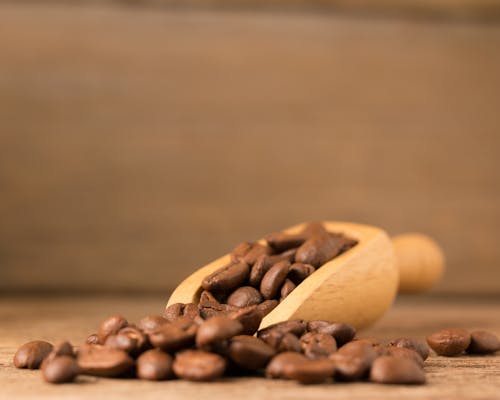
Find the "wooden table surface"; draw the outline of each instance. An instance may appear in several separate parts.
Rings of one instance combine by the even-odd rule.
[[[494,356],[445,358],[433,356],[426,363],[428,382],[425,386],[387,386],[364,383],[302,386],[293,382],[252,378],[229,379],[213,383],[191,383],[182,381],[148,382],[124,379],[116,380],[87,377],[81,378],[78,384],[55,386],[42,383],[39,371],[16,370],[12,364],[12,357],[17,347],[28,340],[41,339],[52,341],[68,339],[75,344],[81,343],[88,334],[96,330],[100,320],[112,313],[121,313],[133,321],[145,315],[160,312],[166,298],[133,296],[121,297],[94,297],[73,298],[0,297],[0,398],[51,398],[99,398],[106,392],[106,399],[120,399],[126,397],[185,399],[198,398],[239,399],[334,399],[344,398],[355,399],[498,399],[500,387],[500,353]],[[500,299],[484,298],[480,299],[458,298],[409,297],[400,299],[395,305],[376,325],[360,334],[360,336],[374,336],[386,340],[402,335],[422,337],[438,329],[453,326],[488,329],[500,335]]]

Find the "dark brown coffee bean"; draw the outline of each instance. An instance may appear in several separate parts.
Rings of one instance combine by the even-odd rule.
[[[421,367],[425,366],[424,365],[424,361],[420,355],[416,350],[400,347],[390,346],[386,348],[386,353],[383,355],[389,355],[389,356],[406,358],[410,359]]]
[[[370,380],[373,382],[389,384],[423,384],[426,380],[424,371],[419,365],[410,359],[390,356],[381,356],[374,361],[370,373]]]
[[[279,303],[277,300],[266,300],[257,306],[258,309],[262,316],[262,318],[264,317],[272,311]]]
[[[99,344],[99,338],[97,334],[92,334],[88,336],[85,343],[88,344]]]
[[[172,322],[181,317],[183,313],[184,305],[183,303],[174,303],[167,307],[164,311],[162,315],[167,321]]]
[[[312,274],[315,270],[315,269],[312,265],[308,264],[300,263],[295,263],[293,264],[292,264],[289,271],[288,278],[297,285],[299,284],[305,279]]]
[[[274,324],[267,327],[263,329],[258,332],[258,336],[265,341],[267,336],[274,331],[278,331],[282,333],[292,333],[298,337],[302,336],[305,332],[307,327],[307,323],[303,320],[288,320],[290,321],[285,321]]]
[[[265,239],[269,245],[271,247],[277,252],[282,252],[290,249],[299,247],[308,239],[308,235],[302,233],[294,234],[290,234],[282,232],[275,232],[265,236]]]
[[[173,365],[173,372],[180,378],[192,381],[210,381],[221,377],[224,373],[226,366],[226,362],[224,358],[217,354],[207,352],[198,350],[187,350],[177,353]]]
[[[114,334],[117,334],[119,330],[127,326],[128,324],[127,320],[123,316],[119,315],[113,315],[104,320],[100,326],[97,334],[99,339],[99,344],[104,344],[107,337]]]
[[[280,379],[285,378],[285,370],[287,366],[293,363],[302,362],[308,361],[307,359],[303,354],[295,352],[285,352],[279,354],[272,358],[272,359],[267,366],[265,373],[266,377],[271,378]]]
[[[44,365],[56,358],[56,357],[63,356],[75,357],[75,353],[74,352],[73,347],[69,342],[65,341],[57,343],[58,344],[54,345],[52,350],[45,358],[40,366],[43,370]]]
[[[76,378],[80,371],[78,364],[75,358],[71,356],[65,355],[61,355],[53,358],[49,361],[43,364],[42,375],[45,381],[51,383],[57,384],[71,382]]]
[[[434,333],[426,338],[428,344],[438,355],[449,356],[455,356],[464,353],[471,341],[471,335],[465,329],[446,329]]]
[[[201,293],[199,301],[198,306],[201,307],[208,305],[216,304],[220,304],[220,301],[217,299],[215,297],[210,291],[205,290]]]
[[[268,270],[276,263],[275,259],[270,256],[266,255],[261,255],[256,261],[253,265],[250,271],[249,280],[250,285],[256,286],[260,286],[262,279]]]
[[[310,321],[308,324],[308,330],[312,332],[321,333],[330,335],[334,338],[336,342],[339,347],[350,341],[354,338],[356,332],[353,326],[343,323],[333,323],[326,321],[318,320],[316,321]]]
[[[417,351],[423,360],[425,360],[428,358],[430,349],[425,341],[413,338],[409,338],[401,337],[391,341],[390,345],[392,346],[411,349]]]
[[[259,291],[254,288],[250,286],[244,286],[237,289],[229,296],[227,300],[227,304],[238,307],[245,307],[260,304],[263,300],[262,296]]]
[[[198,325],[191,320],[185,317],[181,317],[173,322],[166,324],[160,326],[148,334],[149,341],[153,346],[168,352],[174,351],[191,346],[194,342],[195,337],[198,327]]]
[[[111,335],[107,337],[104,345],[109,348],[122,350],[130,354],[137,352],[138,346],[137,339],[125,334],[117,334],[115,335]]]
[[[471,342],[469,346],[466,351],[471,354],[489,354],[494,353],[500,350],[500,341],[496,335],[490,332],[486,331],[479,330],[471,332]]]
[[[228,318],[234,319],[238,321],[242,324],[243,328],[241,333],[245,335],[252,335],[256,333],[258,329],[263,318],[262,312],[257,306],[253,305],[239,309],[228,314]]]
[[[230,256],[231,254],[231,260],[234,262],[240,262],[245,255],[250,251],[252,247],[252,243],[247,242],[243,242],[239,244],[231,251]]]
[[[150,349],[139,356],[137,360],[137,375],[140,379],[156,381],[168,379],[173,377],[173,369],[172,371],[173,358],[168,354],[158,349]]]
[[[162,316],[158,315],[152,315],[144,317],[140,320],[137,326],[139,329],[146,333],[150,332],[154,330],[158,327],[169,322],[167,319]]]
[[[295,256],[296,262],[310,264],[317,268],[329,261],[339,254],[341,252],[343,245],[343,241],[338,238],[325,234],[314,235],[300,246]]]
[[[241,261],[249,265],[253,265],[256,261],[259,256],[264,255],[273,255],[273,251],[267,244],[255,243],[251,245],[251,249],[242,257]]]
[[[209,291],[228,292],[242,285],[247,280],[250,270],[249,265],[243,262],[229,265],[218,270],[204,278],[202,282],[202,288]]]
[[[352,341],[339,348],[338,351],[330,355],[329,358],[335,362],[335,375],[338,380],[349,381],[357,380],[363,378],[368,372],[373,362],[377,357],[378,355],[371,344],[360,341]]]
[[[287,279],[286,279],[281,288],[280,293],[280,299],[281,301],[285,299],[296,287],[296,286],[291,280]]]
[[[36,340],[23,344],[16,352],[14,356],[13,360],[15,367],[19,368],[38,369],[42,363],[45,358],[49,355],[53,348],[53,345],[49,343],[44,341]]]
[[[254,370],[264,368],[270,360],[276,353],[274,349],[262,340],[253,336],[243,335],[232,337],[230,342],[228,354],[229,358],[238,366],[245,369]]]
[[[300,339],[302,350],[305,356],[311,359],[325,358],[336,351],[337,347],[335,339],[331,335],[319,333],[308,332],[303,335]]]
[[[335,363],[328,359],[307,359],[303,360],[294,360],[284,366],[283,375],[285,378],[295,380],[303,384],[311,384],[324,382],[332,377],[335,371]]]
[[[195,321],[201,318],[200,315],[199,309],[197,305],[193,303],[188,303],[184,305],[183,313],[183,317],[190,319],[194,321]]]
[[[287,352],[291,351],[300,353],[302,350],[300,339],[292,333],[283,333],[285,334],[278,333],[274,341],[275,345],[274,348],[279,352]]]
[[[198,328],[195,340],[197,347],[203,348],[218,342],[228,339],[241,333],[243,329],[242,324],[238,321],[225,316],[217,316],[219,317],[214,317],[203,322]]]
[[[121,376],[130,370],[134,364],[133,360],[124,350],[114,349],[101,345],[84,345],[79,350],[77,360],[81,373],[87,375],[107,377],[116,377]]]
[[[210,304],[206,304],[199,307],[199,312],[202,319],[209,319],[218,316],[228,315],[235,311],[239,308],[227,304],[215,303]]]
[[[262,279],[260,286],[260,291],[266,300],[272,299],[277,297],[279,291],[285,280],[288,273],[291,264],[287,261],[282,261],[278,263],[273,265],[266,273]]]
[[[304,235],[309,239],[311,237],[315,235],[329,234],[327,230],[325,228],[322,223],[318,222],[310,222],[312,223],[307,223],[301,232]]]

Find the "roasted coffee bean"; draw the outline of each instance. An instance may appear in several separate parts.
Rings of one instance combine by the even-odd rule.
[[[374,361],[370,373],[370,380],[373,382],[391,384],[422,384],[426,382],[425,373],[419,365],[410,359],[390,356],[381,356]]]
[[[336,351],[337,347],[335,339],[331,335],[319,333],[308,332],[303,335],[300,339],[302,350],[305,356],[311,359],[325,358]]]
[[[277,252],[282,252],[290,249],[299,247],[308,239],[308,235],[303,233],[294,234],[290,234],[283,232],[275,232],[265,236],[265,239],[269,245],[271,247]]]
[[[45,358],[49,355],[53,348],[53,345],[49,343],[44,341],[36,340],[23,344],[16,352],[14,356],[13,360],[15,367],[19,368],[38,369],[42,363]]]
[[[400,347],[390,346],[386,348],[386,353],[383,355],[387,355],[395,357],[407,358],[413,361],[421,367],[425,366],[424,365],[424,361],[420,355],[416,350]]]
[[[382,345],[379,339],[371,337],[367,337],[365,338],[354,338],[353,341],[360,343],[368,344],[374,347]]]
[[[293,363],[303,362],[307,361],[307,359],[303,354],[295,352],[285,352],[279,354],[272,358],[272,359],[267,366],[265,372],[266,377],[278,379],[285,378],[285,370],[287,366]]]
[[[104,320],[100,326],[97,334],[99,339],[99,344],[104,344],[107,337],[114,334],[117,334],[119,330],[127,326],[128,324],[127,320],[123,316],[119,315],[113,315]]]
[[[42,375],[45,381],[51,383],[57,384],[62,383],[72,382],[80,372],[80,369],[76,360],[73,356],[61,355],[53,358],[49,361],[43,364],[42,371]]]
[[[321,333],[330,335],[334,338],[336,342],[339,347],[350,341],[354,338],[356,332],[354,328],[348,324],[340,323],[332,323],[327,321],[321,320],[317,320],[315,321],[310,321],[307,326],[307,329],[312,332]]]
[[[159,349],[150,349],[139,356],[137,360],[137,375],[140,379],[156,381],[168,379],[173,377],[173,369],[172,371],[173,358],[168,354]]]
[[[73,347],[69,342],[65,341],[57,343],[58,344],[54,345],[52,350],[45,358],[40,366],[43,370],[44,365],[56,358],[56,357],[63,356],[75,357],[75,353],[74,352]]]
[[[199,312],[202,319],[209,319],[218,316],[227,315],[239,309],[238,308],[227,304],[215,303],[210,303],[212,304],[207,304],[199,307]]]
[[[239,244],[231,251],[231,258],[233,262],[237,262],[241,261],[244,256],[250,251],[252,247],[252,243],[247,242],[243,242]]]
[[[334,362],[328,359],[306,359],[304,360],[293,360],[290,363],[286,364],[283,370],[283,375],[285,378],[295,380],[303,384],[311,384],[324,382],[332,377],[335,371],[335,366]]]
[[[92,334],[88,336],[85,343],[88,344],[99,344],[99,338],[97,334]]]
[[[262,340],[253,336],[243,335],[232,337],[230,342],[228,354],[229,358],[238,366],[245,369],[254,370],[264,368],[270,360],[276,353],[274,349]]]
[[[314,235],[298,248],[295,258],[296,262],[310,264],[317,268],[329,261],[339,254],[341,252],[343,245],[343,241],[337,237],[333,237],[327,234],[320,234],[318,235]]]
[[[101,345],[84,345],[79,350],[77,359],[78,365],[82,374],[106,377],[115,377],[122,376],[131,369],[134,364],[134,361],[125,351],[111,348]]]
[[[149,341],[154,346],[168,352],[177,350],[191,346],[194,342],[194,341],[198,327],[198,325],[188,318],[182,316],[173,322],[166,324],[160,326],[148,334]]]
[[[158,315],[152,315],[144,317],[140,320],[137,326],[139,329],[146,333],[150,332],[154,330],[160,326],[169,322],[167,319],[162,316]]]
[[[104,345],[109,348],[122,350],[130,354],[131,354],[137,351],[138,347],[137,339],[125,334],[118,334],[114,335],[111,335],[107,337]]]
[[[258,329],[263,318],[263,314],[261,310],[257,306],[253,305],[239,309],[228,314],[229,318],[237,320],[241,323],[243,328],[241,333],[245,335],[252,335],[256,333]]]
[[[172,322],[181,317],[183,313],[184,305],[183,303],[174,303],[167,307],[164,311],[162,316],[169,322]]]
[[[274,348],[279,352],[286,352],[290,351],[297,352],[301,352],[302,349],[300,339],[292,333],[283,333],[285,334],[278,333],[274,341],[275,345]]]
[[[281,261],[270,268],[266,273],[262,279],[260,286],[260,291],[266,300],[276,298],[285,280],[288,273],[291,264],[287,261]]]
[[[287,279],[286,279],[281,288],[280,293],[280,297],[281,301],[285,299],[296,287],[296,286],[291,280]]]
[[[272,311],[279,303],[277,300],[266,300],[257,306],[258,309],[262,316],[263,317],[264,317]]]
[[[306,224],[301,233],[307,237],[308,239],[313,236],[316,235],[328,234],[328,232],[325,228],[323,224],[319,222],[312,222]]]
[[[274,324],[267,327],[263,329],[258,332],[258,336],[266,342],[266,337],[274,331],[278,331],[282,333],[292,333],[298,337],[302,336],[305,332],[307,327],[307,323],[303,320],[288,320],[290,321],[285,321]]]
[[[363,378],[368,372],[373,362],[377,357],[378,355],[371,344],[360,341],[355,341],[347,343],[335,352],[328,357],[335,362],[335,376],[338,380],[349,381],[357,380]]]
[[[260,304],[263,300],[262,296],[259,291],[254,288],[250,286],[242,286],[234,291],[227,299],[227,304],[238,307],[245,307]]]
[[[342,246],[341,253],[343,253],[355,246],[358,242],[357,240],[350,238],[347,237],[341,234],[335,233],[330,233],[330,235],[334,237],[338,237],[343,242]]]
[[[464,353],[471,341],[471,337],[470,333],[463,329],[446,329],[434,333],[426,338],[428,344],[438,355],[449,356],[455,356]]]
[[[179,353],[177,353],[173,364],[173,370],[177,377],[192,381],[210,381],[221,377],[224,373],[226,366],[226,362],[224,358],[217,354],[207,352],[198,350],[186,350]]]
[[[262,279],[267,271],[275,264],[282,261],[287,261],[291,263],[293,262],[295,257],[296,249],[290,249],[280,254],[272,255],[271,256],[265,255],[260,256],[253,265],[250,271],[249,281],[250,285],[259,286]]]
[[[297,285],[299,284],[305,279],[312,274],[315,270],[315,269],[312,265],[308,264],[300,263],[295,263],[291,265],[288,275],[288,278]]]
[[[200,299],[199,298],[198,306],[202,306],[216,304],[220,304],[220,301],[217,299],[215,297],[210,291],[205,290],[201,292]]]
[[[230,338],[241,333],[243,329],[242,324],[238,321],[225,316],[217,316],[203,322],[198,328],[195,341],[197,346],[201,348],[212,345],[213,344]]]
[[[411,349],[417,351],[424,361],[428,358],[430,349],[425,341],[413,338],[409,338],[401,337],[391,341],[390,346],[392,346]]]
[[[469,347],[465,350],[471,354],[487,354],[494,353],[500,350],[500,341],[496,335],[490,332],[486,331],[479,330],[471,332],[471,341]]]
[[[253,265],[256,261],[259,256],[264,255],[272,255],[273,251],[267,244],[253,243],[249,251],[242,257],[241,261],[249,265]]]
[[[247,280],[250,269],[248,265],[244,262],[238,262],[240,263],[231,264],[218,270],[204,278],[201,285],[203,289],[211,291],[228,292],[242,285]]]

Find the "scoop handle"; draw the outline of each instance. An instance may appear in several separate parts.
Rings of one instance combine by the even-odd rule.
[[[425,235],[417,233],[407,233],[392,237],[392,241],[396,256],[400,275],[399,286],[399,293],[407,294],[414,293],[420,293],[430,289],[441,277],[444,271],[445,265],[445,258],[442,250],[435,240]]]

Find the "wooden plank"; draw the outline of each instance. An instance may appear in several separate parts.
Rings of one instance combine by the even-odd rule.
[[[500,380],[500,355],[477,357],[456,357],[450,358],[431,356],[426,363],[428,383],[423,386],[387,386],[362,383],[301,386],[291,382],[253,378],[229,379],[214,383],[192,383],[179,381],[155,382],[85,378],[77,385],[51,386],[42,382],[38,371],[16,370],[12,365],[11,359],[16,347],[28,340],[41,338],[52,341],[66,338],[78,344],[98,326],[100,320],[112,313],[122,312],[132,320],[136,320],[145,314],[158,312],[162,302],[161,298],[122,297],[64,298],[26,298],[0,298],[0,366],[0,382],[3,396],[27,399],[64,398],[80,399],[98,397],[104,393],[110,399],[139,396],[146,399],[167,396],[172,399],[191,399],[195,397],[229,399],[237,398],[242,399],[283,398],[298,399],[311,398],[324,399],[339,398],[362,399],[399,399],[403,398],[422,399],[492,399],[497,397]],[[470,329],[484,328],[500,334],[500,324],[497,315],[500,304],[497,299],[480,300],[467,298],[457,299],[426,299],[406,298],[395,305],[377,325],[362,333],[362,336],[373,336],[386,340],[401,336],[411,336],[422,337],[436,330],[449,326],[458,326]]]
[[[498,110],[500,102],[500,26],[491,26],[275,13],[157,12],[132,8],[0,4],[0,12],[0,290],[167,291],[191,271],[226,252],[239,241],[261,237],[266,232],[307,220],[334,219],[374,224],[395,233],[412,230],[433,234],[444,246],[451,267],[438,290],[445,292],[498,292],[500,288],[500,247],[495,244],[500,232],[500,178],[497,151],[500,144]]]

